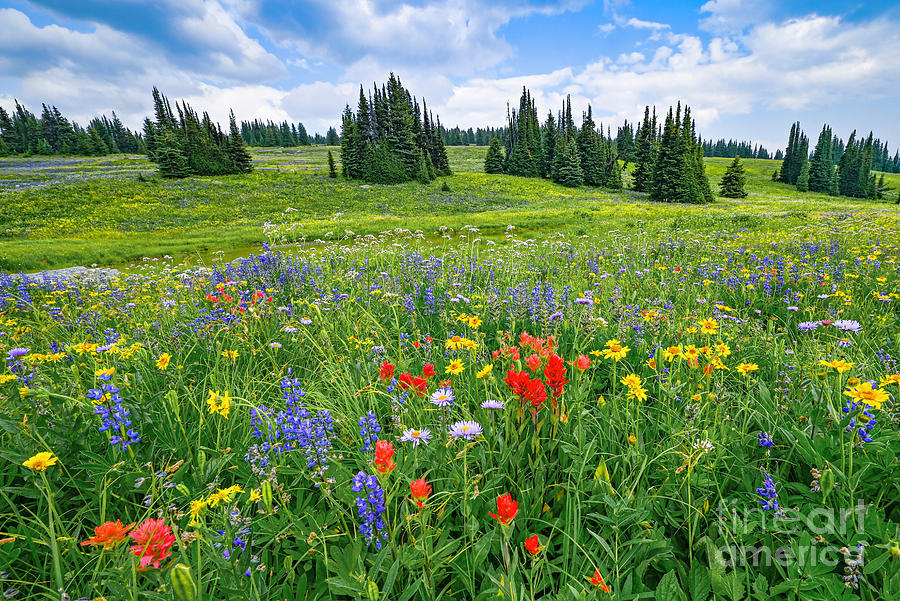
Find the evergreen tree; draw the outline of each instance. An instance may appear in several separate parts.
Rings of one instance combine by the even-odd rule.
[[[747,194],[745,187],[746,178],[743,165],[740,160],[740,157],[735,156],[733,161],[726,170],[720,183],[720,195],[729,198],[745,198]]]
[[[657,152],[655,124],[650,117],[650,108],[646,105],[643,121],[637,135],[635,154],[635,166],[632,174],[633,180],[633,189],[640,192],[649,192],[652,184],[652,178]]]
[[[177,142],[174,132],[167,132],[158,140],[156,154],[160,173],[163,177],[170,178],[182,178],[188,175],[187,161]]]
[[[583,122],[576,139],[576,145],[580,159],[583,176],[583,184],[590,186],[600,186],[604,184],[605,177],[606,159],[601,150],[600,142],[592,116],[592,112],[589,104],[587,113],[583,115]]]
[[[796,186],[798,191],[805,192],[809,190],[810,170],[810,161],[803,161],[800,173],[798,177]]]
[[[580,159],[574,142],[570,142],[568,136],[562,135],[558,138],[554,162],[554,181],[565,186],[574,187],[582,186],[583,181],[583,175],[580,163]]]
[[[335,162],[333,155],[330,149],[327,154],[328,163],[329,177],[333,179],[337,178],[337,174]]]
[[[542,129],[542,158],[541,173],[543,177],[552,177],[555,154],[557,134],[557,126],[552,111],[549,111],[547,119]]]
[[[666,202],[675,202],[679,200],[679,183],[684,165],[683,157],[680,148],[677,122],[670,107],[664,123],[662,136],[659,145],[659,151],[653,169],[651,186],[649,191],[651,200]]]
[[[230,130],[227,148],[227,155],[235,171],[239,173],[248,173],[252,171],[251,158],[244,145],[244,141],[238,129],[235,117],[233,111],[230,111],[229,120]]]
[[[494,137],[490,140],[490,144],[486,155],[484,167],[485,173],[492,174],[502,173],[504,161],[503,151],[498,138]]]
[[[828,124],[824,125],[817,142],[809,168],[808,187],[810,191],[825,193],[830,193],[832,188],[832,179],[834,172],[833,147],[832,132]]]

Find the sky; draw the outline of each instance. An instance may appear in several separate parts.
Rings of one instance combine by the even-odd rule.
[[[67,116],[82,124],[98,114],[114,112],[134,129],[152,112],[151,88],[155,85],[171,99],[183,99],[224,122],[231,107],[239,118],[302,121],[311,132],[338,125],[343,105],[356,103],[360,83],[383,82],[391,71],[448,126],[499,126],[505,122],[507,101],[516,106],[523,85],[532,90],[540,115],[557,110],[569,93],[576,116],[590,104],[595,120],[614,127],[640,118],[647,103],[663,109],[679,99],[692,107],[702,137],[747,139],[773,149],[785,146],[790,123],[798,119],[813,142],[825,121],[845,139],[854,128],[889,141],[892,151],[900,145],[900,0],[872,2],[725,0],[659,2],[619,0],[546,2],[539,0],[307,0],[0,0],[0,105],[9,109],[16,98],[38,114],[42,102],[55,105]]]

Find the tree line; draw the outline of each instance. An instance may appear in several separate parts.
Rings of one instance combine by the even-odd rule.
[[[900,167],[900,156],[895,155],[894,160],[887,159],[887,144],[875,139],[871,131],[867,137],[857,137],[857,131],[853,131],[845,143],[835,135],[828,124],[823,125],[812,154],[809,153],[809,140],[798,121],[791,125],[787,147],[780,169],[773,173],[773,179],[796,186],[799,191],[810,191],[859,198],[875,199],[882,198],[887,189],[883,173],[878,179],[873,171],[876,164],[883,169],[897,162]]]
[[[257,119],[251,121],[241,121],[240,130],[245,143],[249,146],[270,147],[293,147],[310,145],[314,143],[314,138],[309,135],[303,123],[290,123],[286,121],[276,124],[270,120],[264,122]]]
[[[504,143],[507,131],[505,127],[500,127],[496,128],[492,127],[462,129],[458,126],[451,129],[440,128],[441,135],[446,146],[464,146],[468,145],[487,146],[492,138],[496,137]]]
[[[177,178],[192,175],[220,175],[251,172],[252,168],[250,157],[246,150],[233,113],[230,113],[229,133],[225,134],[218,123],[213,122],[205,111],[200,115],[184,101],[175,104],[174,112],[169,101],[155,86],[152,91],[155,119],[144,118],[144,136],[148,157],[159,165],[160,174],[166,177]]]
[[[115,153],[140,153],[144,151],[144,144],[141,136],[125,127],[114,111],[111,117],[102,115],[91,120],[85,128],[63,116],[57,107],[44,104],[39,118],[16,100],[12,115],[0,106],[0,156],[13,155],[80,155],[99,156]]]
[[[535,102],[529,90],[523,87],[518,109],[507,108],[506,136],[503,141],[495,135],[491,140],[485,162],[485,172],[528,177],[543,177],[567,186],[589,185],[622,188],[622,174],[612,137],[594,122],[590,105],[582,115],[581,127],[576,127],[572,114],[571,98],[567,97],[556,116],[550,110],[543,124],[539,120]]]
[[[567,186],[589,185],[618,189],[623,187],[623,167],[620,160],[633,162],[632,178],[634,190],[649,193],[651,200],[666,202],[705,203],[714,199],[703,163],[703,149],[688,106],[670,107],[663,125],[658,124],[655,108],[645,107],[644,121],[634,128],[628,123],[618,129],[616,138],[612,137],[610,128],[596,127],[590,105],[582,114],[581,127],[576,127],[572,115],[571,98],[567,97],[557,115],[550,111],[542,125],[538,120],[536,106],[529,90],[523,88],[518,109],[508,109],[508,135],[503,145],[497,137],[492,139],[485,160],[485,172],[531,177],[543,177]],[[628,158],[621,158],[619,142],[623,141]]]
[[[423,97],[422,105],[402,84],[399,78],[392,73],[387,82],[380,87],[374,85],[368,96],[361,85],[356,112],[346,105],[342,118],[341,141],[341,166],[344,177],[388,184],[416,180],[426,183],[438,176],[449,175],[451,171],[441,131],[440,120],[429,111]]]

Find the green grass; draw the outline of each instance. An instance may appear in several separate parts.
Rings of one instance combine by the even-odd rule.
[[[580,235],[629,228],[650,232],[669,229],[698,231],[731,223],[763,232],[827,221],[829,212],[894,210],[894,205],[797,192],[793,187],[770,181],[776,161],[745,160],[750,197],[740,200],[721,199],[713,205],[700,207],[650,204],[638,193],[587,188],[568,189],[543,180],[487,175],[480,172],[485,147],[450,147],[449,152],[454,175],[423,186],[416,183],[369,186],[327,177],[327,147],[289,149],[253,149],[255,171],[247,175],[164,180],[155,175],[154,166],[141,157],[125,156],[76,159],[7,159],[0,162],[0,269],[27,271],[76,265],[117,264],[147,256],[178,255],[204,250],[245,249],[267,240],[268,224],[282,225],[292,239],[338,239],[350,232],[370,235],[398,227],[433,234],[442,226],[456,229],[466,224],[478,227],[487,235],[501,235],[509,225],[537,235],[560,231]],[[710,180],[716,187],[729,159],[706,159]],[[887,181],[895,188],[900,187],[900,176],[890,174]],[[452,191],[440,191],[445,180]],[[139,173],[150,178],[139,182]]]

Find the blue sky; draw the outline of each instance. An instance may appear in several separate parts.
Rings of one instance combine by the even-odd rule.
[[[542,114],[557,108],[568,93],[577,112],[592,104],[595,118],[613,126],[639,117],[645,104],[665,106],[679,99],[691,104],[703,137],[753,139],[773,149],[784,145],[791,122],[798,119],[812,138],[826,121],[844,138],[856,127],[900,145],[898,50],[900,46],[900,2],[875,2],[710,0],[701,2],[586,1],[427,0],[400,2],[385,0],[316,0],[283,2],[265,0],[0,0],[0,105],[9,107],[15,97],[38,111],[41,102],[51,103],[82,123],[93,115],[114,110],[134,128],[151,109],[149,89],[156,84],[171,98],[185,98],[224,121],[231,106],[239,117],[300,121],[318,132],[337,122],[344,103],[354,102],[359,83],[382,82],[390,71],[397,72],[416,95],[424,96],[445,125],[501,125],[507,101],[515,103],[523,84],[532,89]]]

